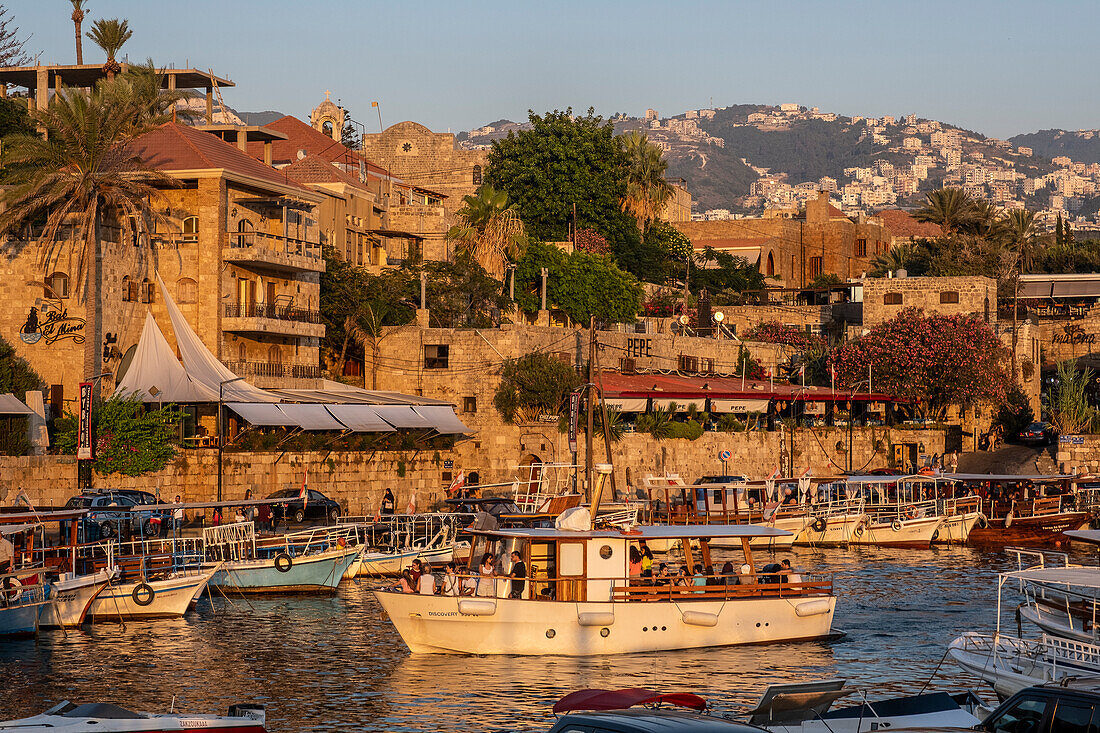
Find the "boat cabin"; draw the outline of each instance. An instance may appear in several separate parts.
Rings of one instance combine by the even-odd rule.
[[[713,600],[749,596],[832,595],[831,581],[804,577],[782,577],[779,565],[757,568],[750,543],[754,538],[788,536],[786,530],[749,525],[710,525],[703,527],[690,526],[643,526],[627,530],[600,530],[580,531],[552,528],[470,530],[475,540],[466,572],[462,575],[463,594],[501,598],[514,597],[511,552],[518,552],[526,568],[520,599],[583,602],[682,600]],[[679,546],[684,562],[670,564],[668,576],[658,574],[659,563],[654,561],[652,575],[641,575],[637,559],[646,545]],[[740,540],[740,549],[733,557],[714,558],[710,545],[711,539]],[[482,564],[493,563],[492,578],[482,572]],[[726,562],[733,566],[733,572],[722,573],[720,569]]]

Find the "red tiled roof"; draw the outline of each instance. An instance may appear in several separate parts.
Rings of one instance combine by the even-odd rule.
[[[605,371],[600,376],[603,390],[608,397],[621,397],[692,400],[700,403],[706,399],[778,399],[782,400],[803,399],[810,401],[825,401],[853,399],[857,401],[895,401],[896,397],[881,393],[849,393],[842,390],[834,391],[828,387],[800,386],[777,380],[773,384],[765,380],[745,380],[743,390],[741,377],[695,376],[683,376],[676,374],[641,374],[625,375],[617,372]]]
[[[842,211],[831,203],[828,206],[828,212],[831,217],[846,217],[843,211]]]
[[[303,188],[282,174],[214,135],[182,124],[168,122],[134,139],[126,147],[128,153],[139,158],[147,165],[169,174],[174,171],[216,169],[222,169],[284,187]]]
[[[350,175],[335,165],[315,155],[309,155],[280,170],[284,174],[291,179],[303,184],[316,183],[343,183],[364,191],[369,189],[355,176]]]
[[[935,224],[919,222],[906,211],[898,209],[888,209],[877,212],[875,216],[881,218],[885,226],[893,236],[902,238],[927,237],[935,237],[941,234],[940,228]]]
[[[317,156],[331,163],[338,162],[343,164],[357,166],[364,158],[354,151],[295,117],[287,115],[265,126],[266,128],[287,134],[287,139],[272,141],[272,163],[276,165],[292,163],[298,159],[298,151],[303,150],[309,155]],[[259,141],[248,142],[248,153],[261,161],[264,157],[264,143]],[[367,160],[369,172],[387,176],[391,174],[385,169]]]

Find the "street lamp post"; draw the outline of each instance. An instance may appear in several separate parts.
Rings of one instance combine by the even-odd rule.
[[[218,407],[217,418],[217,446],[218,450],[217,457],[217,501],[221,502],[223,498],[223,447],[224,443],[223,416],[223,400],[224,386],[239,381],[243,381],[244,377],[236,377],[232,379],[221,381],[219,385]]]

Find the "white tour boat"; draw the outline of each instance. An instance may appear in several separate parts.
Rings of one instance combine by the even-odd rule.
[[[756,537],[783,536],[783,530],[740,525],[699,525],[695,526],[644,526],[631,530],[577,530],[558,528],[470,530],[476,537],[470,570],[477,568],[486,548],[506,562],[490,576],[463,575],[457,586],[475,595],[431,595],[384,590],[376,592],[376,597],[413,653],[509,654],[586,656],[826,638],[830,635],[835,602],[830,578],[800,576],[786,581],[776,576],[756,575],[750,543]],[[684,549],[686,567],[711,565],[709,540],[738,538],[749,572],[739,576],[685,577],[685,584],[629,575],[628,550],[639,542],[678,541]],[[514,549],[528,568],[521,584],[507,576],[513,565],[507,558]],[[698,555],[691,541],[698,540]]]
[[[1038,639],[1031,640],[997,634],[966,633],[952,641],[948,647],[948,653],[961,668],[988,683],[1002,700],[1027,687],[1051,683],[1059,683],[1071,678],[1092,678],[1100,685],[1100,646],[1051,636],[1044,634]]]
[[[90,562],[113,572],[107,586],[93,599],[87,614],[94,621],[172,618],[182,617],[196,602],[221,564],[205,564],[194,540],[171,538],[167,539],[148,539],[125,543],[109,542],[104,545],[81,547],[91,557]]]
[[[103,568],[86,575],[62,572],[55,581],[50,582],[49,605],[43,609],[40,619],[40,625],[44,628],[68,628],[77,627],[83,624],[95,600],[108,586],[117,574],[117,569]]]
[[[849,500],[862,500],[867,517],[863,526],[854,533],[851,543],[857,545],[873,545],[899,547],[928,548],[938,537],[938,531],[944,521],[935,499],[922,499],[922,493],[926,488],[922,477],[900,476],[854,476],[847,479]]]

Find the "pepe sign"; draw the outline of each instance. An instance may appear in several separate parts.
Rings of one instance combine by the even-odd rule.
[[[40,317],[38,308],[32,307],[25,322],[20,331],[20,339],[29,346],[41,341],[48,345],[64,339],[69,339],[78,344],[84,343],[85,339],[84,331],[86,322],[84,318],[69,317],[65,307],[46,309]]]
[[[1096,343],[1097,335],[1093,333],[1086,333],[1080,325],[1071,324],[1065,326],[1063,334],[1055,334],[1052,339],[1053,343],[1058,344],[1068,344],[1072,345],[1081,344],[1092,345]]]

